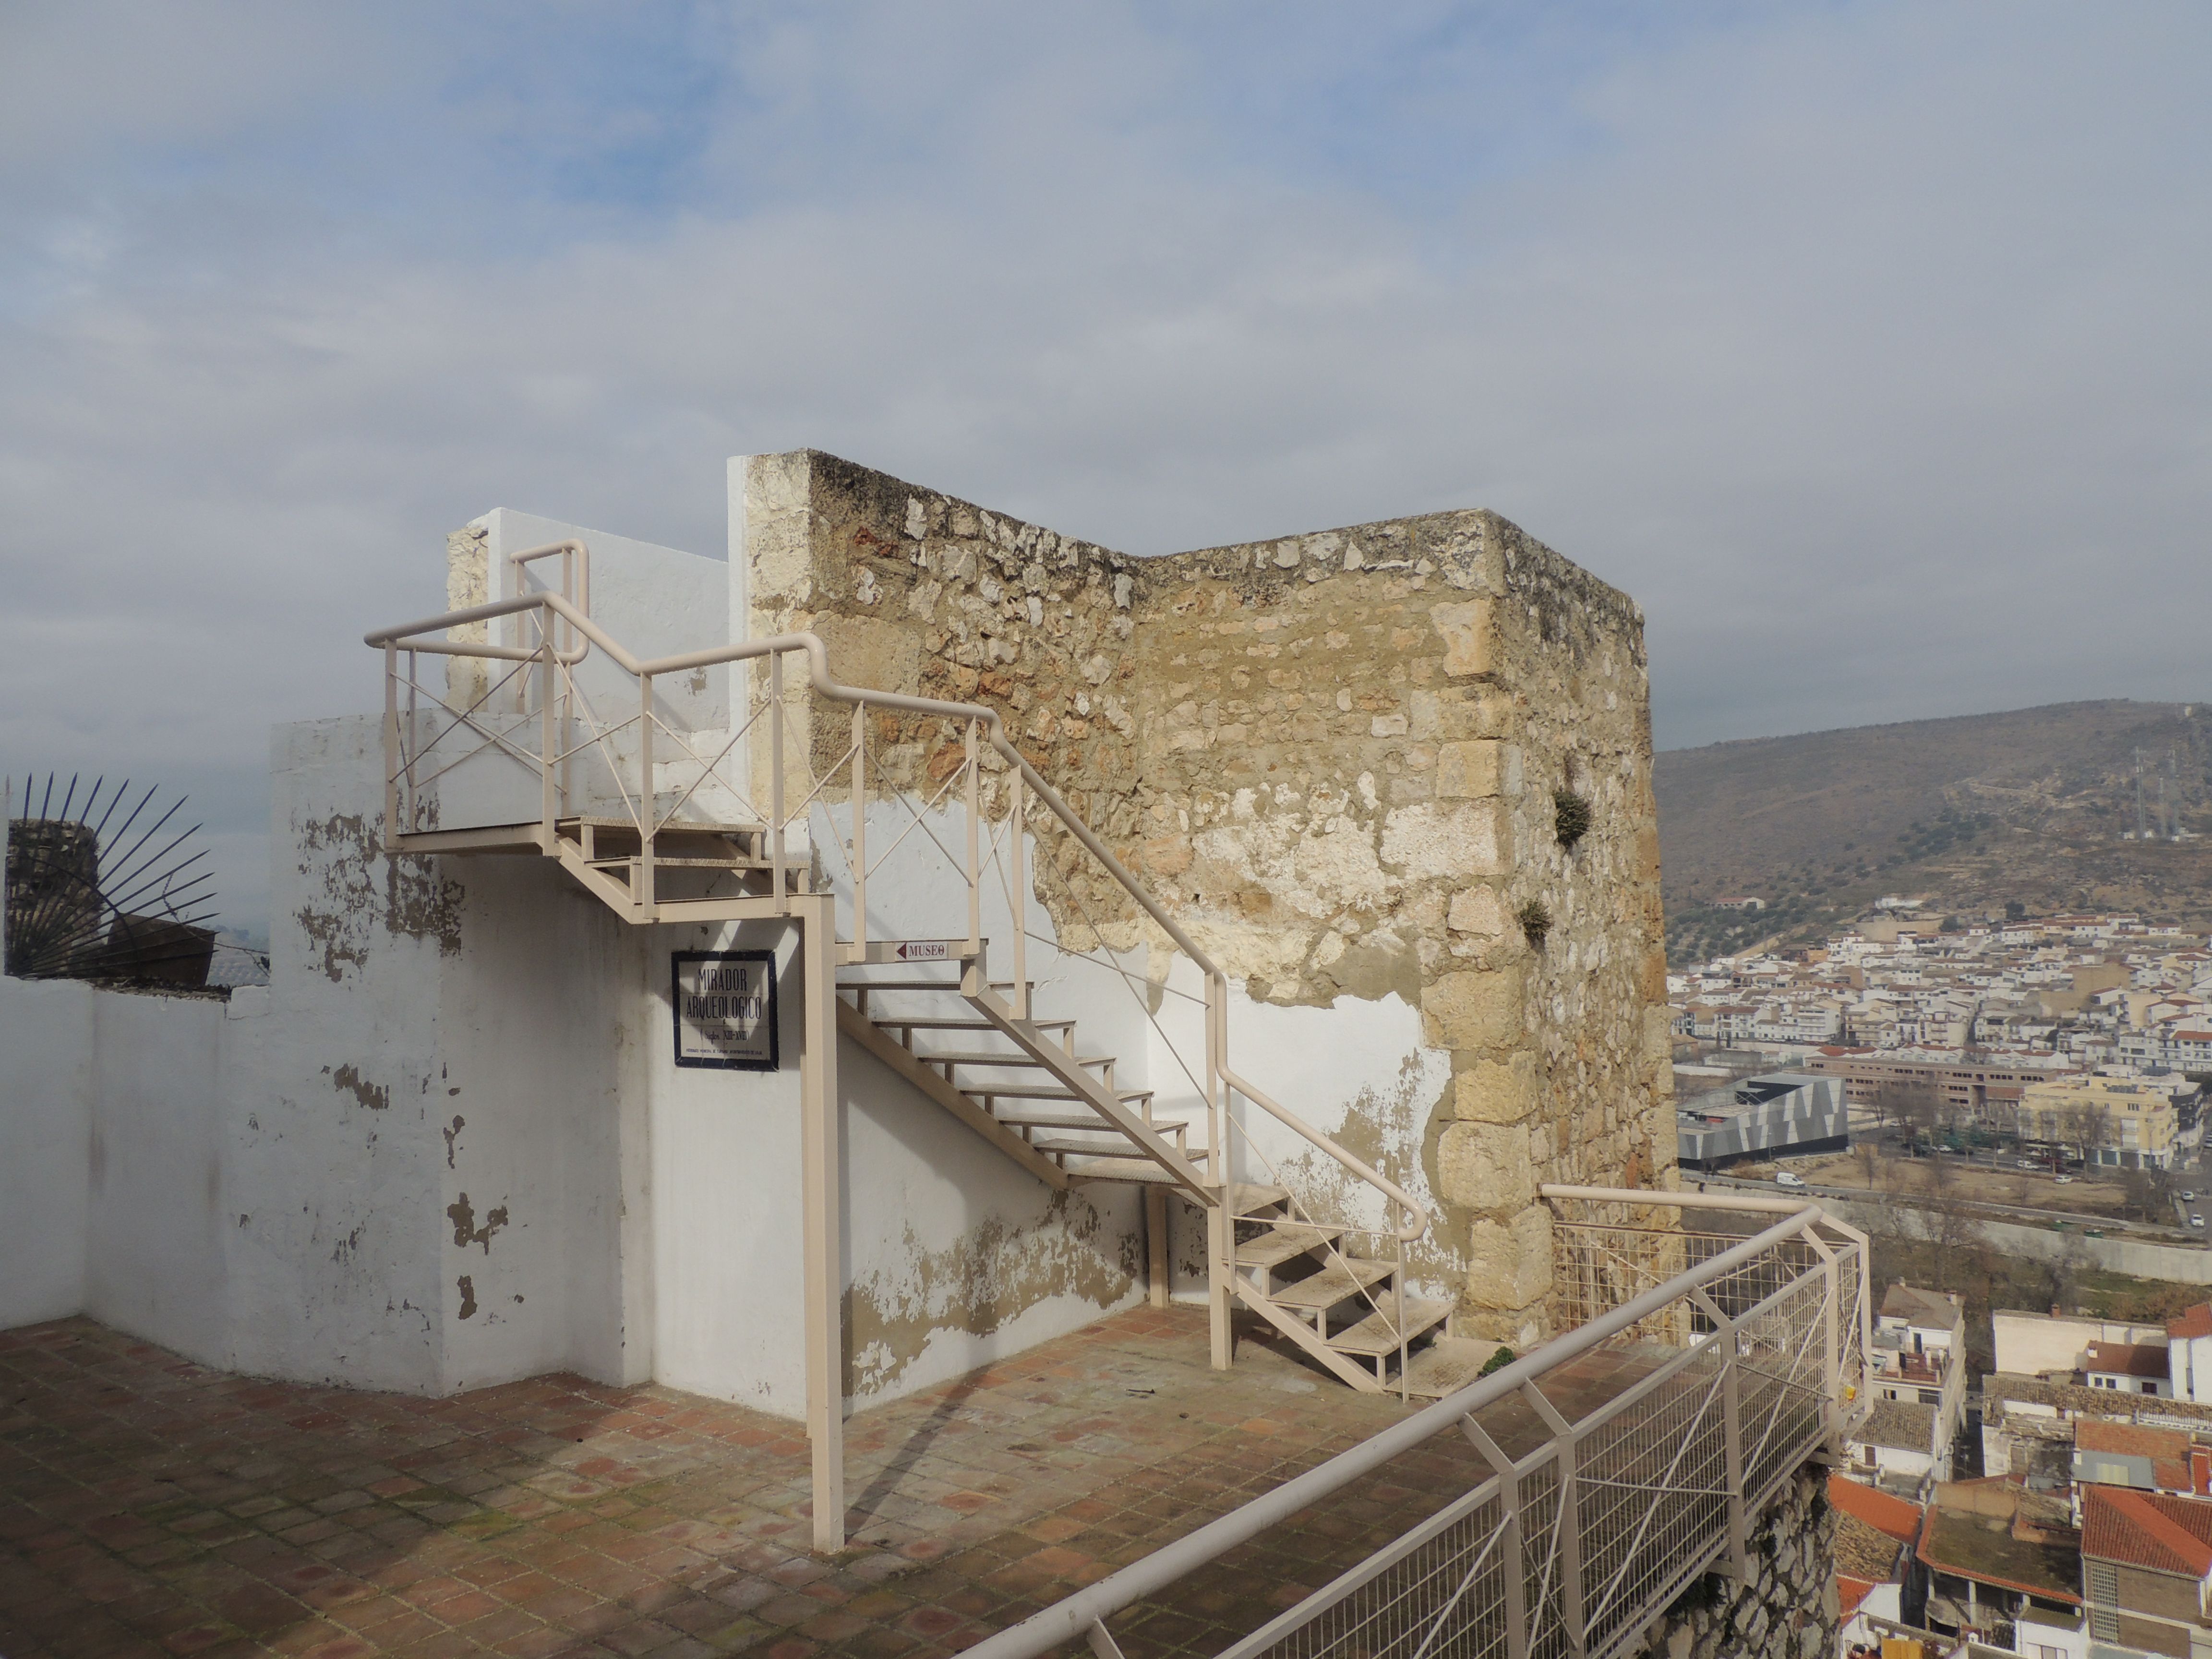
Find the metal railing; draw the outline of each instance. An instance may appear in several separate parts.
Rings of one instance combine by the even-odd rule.
[[[530,592],[374,631],[364,639],[386,655],[385,763],[386,841],[439,830],[433,785],[486,756],[535,775],[535,840],[545,854],[561,852],[561,822],[580,818],[593,792],[578,771],[586,763],[638,841],[625,888],[600,879],[599,895],[643,921],[684,919],[686,900],[663,897],[658,843],[696,823],[702,797],[744,812],[762,829],[770,894],[815,891],[808,823],[817,805],[842,792],[850,802],[850,836],[842,848],[850,890],[854,937],[839,942],[845,962],[871,962],[867,879],[914,834],[928,837],[967,884],[966,938],[945,939],[945,956],[983,957],[986,878],[995,866],[1006,889],[1015,1016],[1030,1014],[1024,900],[1037,882],[1054,882],[1103,948],[1105,927],[1085,910],[1075,866],[1086,856],[1128,908],[1132,906],[1194,964],[1204,979],[1204,1060],[1193,1079],[1209,1130],[1200,1157],[1206,1183],[1226,1199],[1231,1133],[1252,1140],[1231,1109],[1237,1095],[1293,1132],[1385,1200],[1388,1227],[1350,1229],[1393,1239],[1402,1248],[1427,1231],[1428,1212],[1410,1193],[1303,1121],[1230,1066],[1227,975],[1023,756],[991,707],[845,685],[832,678],[825,642],[810,631],[641,660],[590,618],[588,550],[569,542],[514,556],[510,564],[560,554],[562,590]],[[708,754],[656,698],[655,683],[738,664],[759,678]],[[921,720],[958,734],[959,753],[926,796],[914,778],[886,776],[871,726]],[[849,739],[836,756],[817,766],[812,727],[788,748],[792,691],[805,691],[851,708]],[[577,672],[594,647],[633,681],[636,702],[622,714],[596,707]],[[475,659],[510,666],[470,693],[423,681],[422,655]],[[912,820],[871,857],[866,810],[872,784],[876,800],[897,802]],[[965,808],[966,844],[957,854],[942,845],[926,815],[957,793]],[[726,763],[761,728],[769,752],[757,778],[732,776]],[[1065,838],[1033,874],[1025,865],[1027,833],[1056,827]],[[507,644],[466,636],[507,617],[516,619]],[[657,784],[657,753],[691,775],[664,789]],[[1233,1258],[1233,1230],[1223,1230],[1212,1254]],[[1233,1261],[1216,1261],[1222,1284],[1233,1282]]]
[[[1193,1614],[1175,1598],[1205,1570],[1369,1474],[1388,1479],[1454,1435],[1473,1443],[1483,1472],[1398,1537],[1281,1613],[1221,1637],[1220,1659],[1431,1659],[1431,1656],[1607,1659],[1641,1643],[1651,1619],[1709,1570],[1746,1577],[1754,1520],[1811,1454],[1836,1455],[1864,1406],[1869,1326],[1865,1237],[1809,1206],[1778,1200],[1699,1198],[1699,1210],[1778,1214],[1755,1235],[1684,1227],[1680,1206],[1650,1192],[1547,1186],[1554,1218],[1554,1316],[1580,1322],[1552,1341],[1341,1455],[970,1649],[971,1659],[1029,1659],[1084,1640],[1103,1659],[1146,1649],[1146,1616],[1162,1611],[1185,1646]],[[1504,1417],[1532,1412],[1541,1425],[1534,1449],[1509,1449]]]

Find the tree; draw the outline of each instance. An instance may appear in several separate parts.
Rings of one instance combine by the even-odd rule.
[[[1984,1281],[1984,1297],[1987,1295],[1986,1281],[1995,1272],[1995,1260],[1984,1231],[1962,1200],[1940,1192],[1913,1208],[1913,1229],[1929,1253],[1934,1284],[1939,1289],[1963,1288],[1977,1277]]]
[[[1879,1189],[1880,1182],[1881,1161],[1879,1148],[1875,1141],[1866,1139],[1856,1143],[1852,1149],[1861,1166],[1865,1180],[1865,1185],[1870,1190]]]

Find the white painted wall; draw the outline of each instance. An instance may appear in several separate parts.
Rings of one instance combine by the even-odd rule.
[[[94,1123],[89,1033],[94,993],[89,986],[65,981],[29,981],[0,975],[0,1130],[6,1137],[0,1152],[0,1328],[76,1314],[84,1307],[89,1203],[89,1152]]]

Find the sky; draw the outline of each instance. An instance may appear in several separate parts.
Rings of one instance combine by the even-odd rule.
[[[440,602],[444,532],[496,505],[717,555],[726,544],[724,457],[811,446],[1137,554],[1460,507],[1491,507],[1644,604],[1660,747],[2102,696],[2198,700],[2212,691],[2212,7],[2191,3],[662,3],[12,0],[0,27],[0,769],[124,771],[194,796],[233,924],[264,926],[268,727],[378,705],[377,660],[358,636]]]

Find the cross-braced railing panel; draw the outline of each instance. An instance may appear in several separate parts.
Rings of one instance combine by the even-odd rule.
[[[1230,1659],[1426,1659],[1439,1654],[1611,1659],[1639,1644],[1650,1622],[1697,1577],[1718,1566],[1743,1573],[1759,1516],[1810,1454],[1835,1447],[1863,1406],[1844,1332],[1863,1321],[1864,1238],[1806,1206],[1722,1200],[1707,1207],[1751,1215],[1759,1232],[1681,1231],[1660,1224],[1675,1207],[1653,1206],[1632,1218],[1626,1193],[1605,1193],[1607,1219],[1563,1212],[1556,1219],[1559,1305],[1600,1309],[1592,1321],[1319,1468],[976,1648],[975,1659],[1026,1659],[1090,1632],[1097,1650],[1146,1659],[1155,1651],[1212,1651]],[[1263,1613],[1242,1627],[1223,1574],[1240,1545],[1297,1527],[1333,1492],[1371,1474],[1401,1469],[1407,1513],[1401,1535],[1287,1611]],[[1408,1468],[1424,1448],[1456,1431],[1474,1444],[1488,1472],[1455,1493],[1423,1486]],[[1559,1212],[1576,1212],[1597,1189],[1546,1188]],[[1686,1263],[1655,1284],[1658,1267]]]

